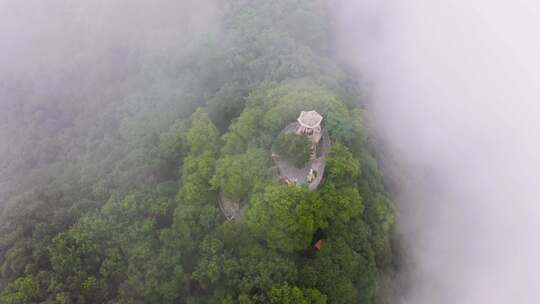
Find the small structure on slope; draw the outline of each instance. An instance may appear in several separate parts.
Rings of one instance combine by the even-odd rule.
[[[231,200],[229,199],[224,196],[222,191],[219,191],[218,196],[218,204],[223,214],[228,221],[230,221],[238,219],[241,217],[241,201],[237,201]]]
[[[315,249],[313,250],[320,251],[322,249],[323,245],[323,240],[321,239],[319,240],[315,243],[313,247]]]
[[[318,253],[319,252],[324,249],[325,238],[325,234],[320,228],[316,230],[314,235],[310,246],[304,250],[304,256],[310,258],[315,258]]]

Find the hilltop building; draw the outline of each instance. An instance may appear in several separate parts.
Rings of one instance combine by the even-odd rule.
[[[314,110],[309,111],[302,111],[296,121],[289,124],[282,132],[284,133],[295,134],[307,137],[311,144],[311,150],[310,159],[303,167],[297,167],[292,164],[273,152],[272,156],[275,166],[273,169],[273,175],[276,180],[283,182],[290,186],[299,185],[306,185],[311,190],[315,190],[322,181],[325,167],[327,153],[330,146],[330,141],[327,130],[321,124],[323,120],[323,116]]]

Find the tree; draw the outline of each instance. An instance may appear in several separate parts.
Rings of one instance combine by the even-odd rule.
[[[357,188],[353,185],[338,187],[334,184],[330,182],[326,182],[321,190],[321,198],[324,202],[323,207],[325,211],[325,216],[332,222],[348,223],[352,218],[361,214],[364,210],[364,204]]]
[[[222,270],[223,258],[219,253],[221,253],[223,249],[223,243],[219,239],[211,238],[205,238],[200,245],[200,249],[201,257],[199,260],[196,271],[193,274],[195,279],[196,279],[205,287],[218,281],[220,278]]]
[[[268,159],[266,153],[260,149],[249,149],[245,154],[227,155],[218,161],[216,167],[216,173],[212,178],[211,183],[214,189],[221,189],[227,198],[238,200],[245,197],[257,186],[261,187],[268,177]]]
[[[228,131],[223,137],[225,141],[225,144],[222,150],[226,154],[232,154],[243,153],[250,147],[263,147],[264,143],[261,139],[261,134],[260,130],[262,129],[261,124],[262,116],[264,112],[259,108],[249,108],[244,110],[237,120],[233,122]]]
[[[320,292],[316,289],[309,288],[307,289],[302,289],[294,286],[292,287],[286,283],[280,286],[275,286],[271,288],[270,295],[270,303],[273,304],[327,304],[327,297]]]
[[[206,112],[199,108],[192,116],[192,124],[187,134],[187,143],[189,147],[189,151],[190,155],[199,155],[205,152],[216,153],[219,146],[219,134],[217,129],[211,121]]]
[[[189,155],[184,160],[184,164],[182,174],[182,185],[179,193],[179,197],[184,203],[201,205],[210,203],[213,199],[213,196],[211,192],[211,187],[209,182],[214,173],[216,160],[210,152],[206,152],[198,156]]]
[[[178,120],[173,123],[169,128],[169,130],[161,134],[160,137],[159,148],[161,156],[165,159],[171,162],[177,167],[181,159],[187,152],[186,145],[187,145],[186,140],[187,120]]]
[[[326,168],[326,173],[329,180],[337,184],[350,183],[354,183],[356,179],[360,174],[360,163],[354,158],[352,154],[346,146],[340,143],[336,143],[331,147],[330,152],[327,159]]]
[[[253,196],[250,208],[247,213],[246,218],[246,223],[249,228],[272,248],[276,248],[289,252],[296,250],[302,250],[308,248],[315,232],[319,228],[325,228],[327,225],[323,212],[322,203],[317,193],[311,192],[306,188],[302,187],[292,187],[284,185],[271,185],[266,188],[264,192]]]
[[[173,229],[181,241],[182,247],[177,249],[195,250],[197,242],[203,237],[205,232],[209,231],[216,223],[218,212],[216,200],[216,192],[211,190],[210,180],[215,171],[215,159],[212,153],[208,151],[199,156],[189,155],[184,158],[184,164],[182,172],[182,182],[177,197],[178,205],[174,212]]]
[[[39,287],[32,276],[25,276],[17,279],[6,288],[0,295],[0,302],[7,304],[26,304],[35,303],[37,294],[38,296]]]
[[[360,272],[360,262],[361,256],[350,249],[339,237],[328,239],[325,243],[324,251],[323,249],[315,259],[308,260],[302,266],[300,275],[303,279],[303,284],[316,288],[326,295],[331,302],[343,304],[357,302],[359,291],[355,286],[353,282],[355,273]]]
[[[275,143],[274,148],[277,154],[299,167],[303,166],[310,158],[311,152],[311,144],[308,138],[305,136],[295,134],[281,133],[278,137]]]
[[[212,203],[213,199],[209,181],[214,174],[216,161],[215,157],[217,153],[219,144],[218,132],[206,113],[199,109],[192,116],[192,125],[187,134],[187,141],[189,149],[189,153],[184,159],[182,171],[182,185],[177,197],[184,203],[190,205],[202,205]]]
[[[272,285],[297,280],[297,270],[292,260],[276,251],[261,245],[240,225],[232,223],[227,223],[219,229],[220,233],[206,238],[201,242],[199,254],[200,258],[193,276],[205,290],[214,291],[213,298],[223,299],[225,294],[232,298],[243,297],[255,299],[266,299]]]

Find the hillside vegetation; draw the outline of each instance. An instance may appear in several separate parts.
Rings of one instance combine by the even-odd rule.
[[[2,85],[29,88],[6,95],[14,101],[9,111],[29,120],[19,122],[12,152],[0,168],[3,176],[10,176],[0,223],[0,303],[381,303],[380,295],[392,272],[390,235],[394,220],[391,204],[379,170],[366,140],[365,118],[354,83],[332,58],[328,7],[323,0],[226,0],[220,5],[222,32],[193,37],[175,46],[186,54],[179,56],[169,52],[141,56],[122,49],[126,68],[103,80],[96,71],[95,82],[83,79],[67,81],[57,89],[55,103],[41,100],[33,83],[6,83]],[[283,127],[296,119],[301,110],[316,110],[321,114],[332,141],[323,182],[316,191],[274,182],[271,177],[271,148]],[[243,200],[246,205],[241,220],[226,221],[217,204],[218,190],[233,199]],[[315,235],[323,233],[324,247],[314,254],[309,252]],[[104,69],[116,55],[98,57],[90,66]]]

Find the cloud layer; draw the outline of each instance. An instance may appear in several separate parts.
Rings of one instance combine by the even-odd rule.
[[[398,158],[399,170],[390,167],[389,172],[398,171],[403,181],[398,191],[399,231],[403,234],[412,262],[406,290],[402,290],[400,303],[535,303],[540,294],[538,279],[540,242],[536,232],[540,227],[540,41],[537,31],[540,25],[540,4],[535,1],[491,1],[485,0],[453,1],[449,0],[377,1],[343,1],[339,5],[339,52],[343,59],[360,71],[372,86],[370,109],[375,118],[374,123],[391,154]]]

